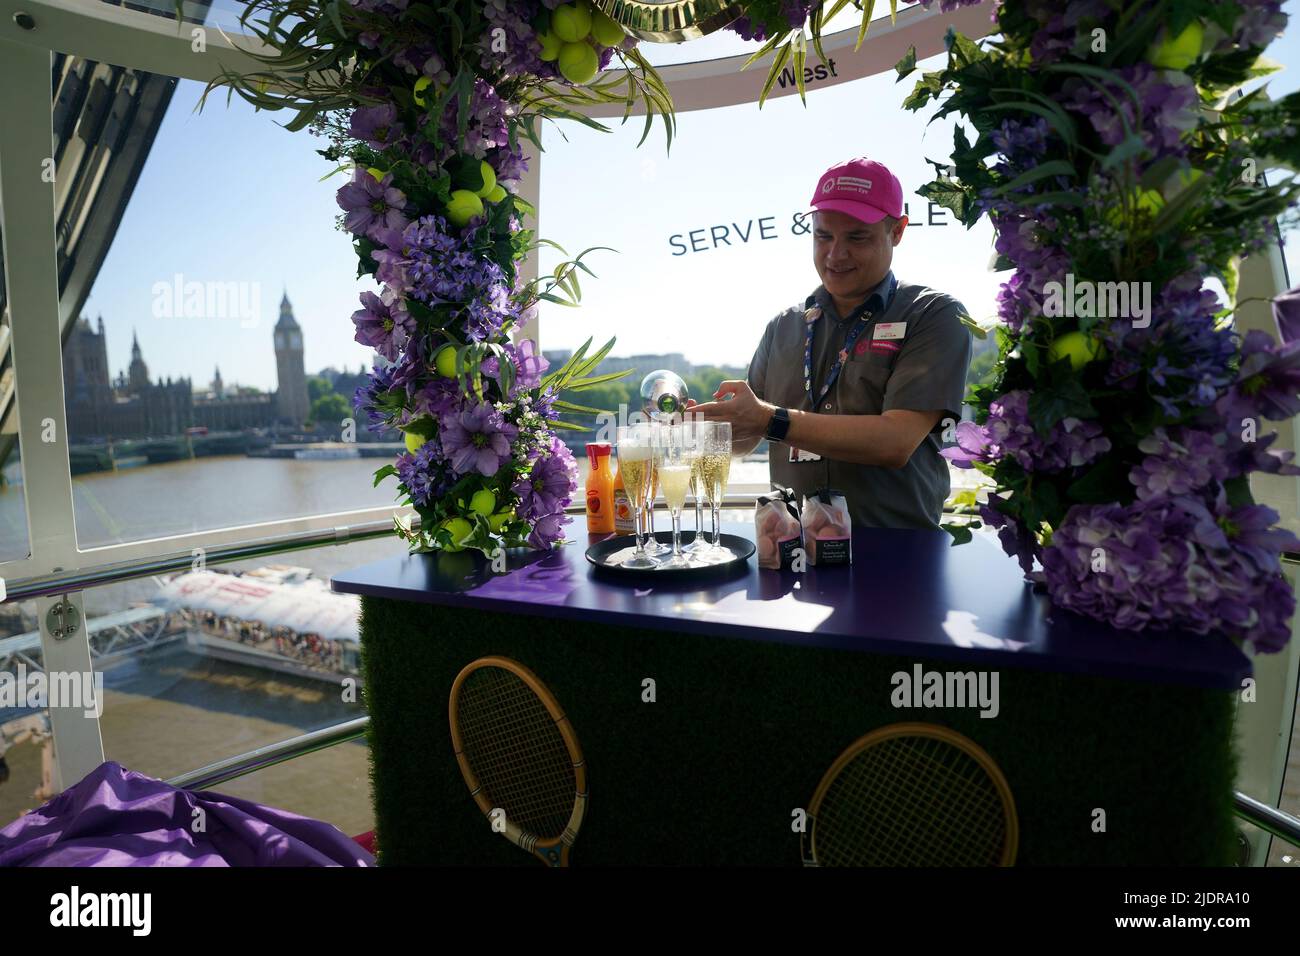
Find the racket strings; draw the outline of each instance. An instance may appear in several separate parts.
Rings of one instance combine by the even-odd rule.
[[[463,753],[491,806],[502,808],[511,822],[543,839],[560,837],[572,816],[577,788],[574,764],[559,728],[542,700],[520,677],[500,667],[481,667],[469,675],[462,686],[457,711]]]
[[[821,865],[989,865],[999,863],[1007,835],[1003,803],[997,787],[979,762],[959,748],[935,738],[914,736],[890,738],[855,755],[830,784],[816,818],[816,855]]]

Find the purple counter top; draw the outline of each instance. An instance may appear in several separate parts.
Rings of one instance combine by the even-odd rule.
[[[1120,631],[1075,614],[1051,607],[1045,594],[1034,593],[1015,562],[986,536],[953,548],[947,532],[854,528],[852,566],[809,569],[803,574],[757,569],[756,557],[731,577],[702,584],[680,585],[615,582],[591,568],[584,555],[587,546],[607,536],[586,536],[580,515],[569,525],[568,534],[579,541],[552,552],[519,551],[509,555],[507,572],[496,575],[479,552],[408,555],[395,540],[396,556],[350,570],[332,578],[333,591],[391,599],[611,624],[610,640],[623,639],[621,628],[642,627],[854,651],[898,654],[992,668],[1006,666],[1223,689],[1238,688],[1251,669],[1247,658],[1227,638],[1186,633]],[[753,523],[723,526],[725,531],[753,539]]]

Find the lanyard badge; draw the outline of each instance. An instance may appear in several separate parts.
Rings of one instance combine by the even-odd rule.
[[[823,315],[821,307],[811,307],[805,313],[804,387],[811,401],[810,408],[815,412],[830,391],[838,377],[842,367],[859,336],[873,317],[874,313],[870,311],[865,311],[853,325],[846,336],[844,344],[837,357],[819,394],[813,399],[812,358],[815,322]],[[897,287],[897,281],[891,272],[889,289],[884,299],[882,312],[888,310]]]

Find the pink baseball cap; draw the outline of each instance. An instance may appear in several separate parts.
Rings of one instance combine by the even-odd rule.
[[[899,219],[903,214],[903,201],[901,184],[891,171],[881,163],[860,157],[834,165],[821,176],[810,204],[814,210],[842,212],[864,222],[875,224],[887,215]]]

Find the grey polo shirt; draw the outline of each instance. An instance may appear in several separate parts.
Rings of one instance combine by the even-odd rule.
[[[951,485],[946,460],[939,455],[945,417],[959,422],[972,349],[970,332],[958,318],[967,311],[954,297],[901,279],[887,309],[880,311],[890,280],[889,274],[853,317],[840,317],[829,294],[821,284],[803,303],[785,310],[770,321],[750,363],[747,380],[759,399],[792,409],[844,415],[880,414],[889,409],[943,410],[944,415],[901,470],[826,459],[791,463],[787,443],[770,443],[771,482],[807,496],[825,485],[844,491],[854,525],[936,529]],[[856,316],[866,309],[874,313],[849,354],[836,382],[818,409],[812,409],[804,381],[805,310],[818,305],[823,312],[814,325],[812,372],[814,395],[822,390]]]

